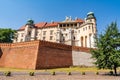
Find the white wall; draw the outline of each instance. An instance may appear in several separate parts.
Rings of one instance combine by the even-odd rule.
[[[96,66],[93,64],[94,60],[90,57],[93,56],[89,53],[77,51],[72,51],[72,56],[73,62],[73,66]]]

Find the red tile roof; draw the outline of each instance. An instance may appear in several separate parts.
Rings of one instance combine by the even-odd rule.
[[[47,27],[53,27],[58,26],[58,22],[50,22],[52,23],[48,23],[44,26]]]
[[[53,22],[49,23],[45,22],[39,22],[41,23],[37,23],[36,22],[35,27],[38,28],[50,27],[54,27],[58,26],[58,22]],[[85,21],[83,20],[78,18],[78,19],[75,20],[75,22],[78,22],[83,23]],[[24,30],[25,29],[25,25],[23,26],[18,30]]]
[[[24,30],[25,29],[25,25],[24,26],[20,27],[21,28],[17,30]]]
[[[38,28],[41,28],[45,26],[47,23],[48,22],[41,22],[34,25]]]
[[[41,22],[34,25],[36,26],[34,27],[39,28],[50,27],[54,27],[58,25],[58,22],[53,22],[49,23],[45,22]],[[25,29],[25,25],[23,26],[18,30],[24,30]]]
[[[78,18],[74,21],[77,22],[83,23],[85,21],[79,18]]]

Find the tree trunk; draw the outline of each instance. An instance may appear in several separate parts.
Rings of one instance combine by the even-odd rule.
[[[117,68],[114,64],[114,71],[116,77],[117,75]]]

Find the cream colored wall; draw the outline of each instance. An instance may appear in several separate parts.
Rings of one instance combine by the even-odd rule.
[[[80,47],[81,45],[81,37],[83,37],[83,47],[90,47],[94,47],[94,34],[96,34],[96,24],[93,23],[95,22],[86,22],[80,26],[77,31],[78,32],[77,39],[78,41],[79,39],[78,44]],[[86,42],[87,42],[87,46],[85,45],[85,37],[87,37],[87,41]],[[90,36],[91,34],[91,38]],[[89,29],[89,27],[90,27],[90,28]],[[90,46],[90,44],[91,44],[91,45]]]
[[[36,31],[38,32],[37,35],[37,39],[39,40],[43,40],[43,37],[45,37],[45,40],[48,41],[52,42],[56,42],[56,37],[57,27],[55,27],[49,28],[51,27],[47,28],[39,29]],[[50,36],[52,36],[53,36],[52,40],[50,40]],[[51,35],[50,32],[51,31],[53,31],[53,34]],[[44,31],[46,31],[46,34],[44,36]]]
[[[15,40],[14,42],[21,42],[22,39],[24,42],[25,38],[24,35],[22,38],[22,33],[23,35],[25,31],[17,31],[17,34],[15,34],[19,37],[17,37],[17,41]]]

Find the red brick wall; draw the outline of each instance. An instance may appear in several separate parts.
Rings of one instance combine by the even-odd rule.
[[[26,42],[11,44],[0,44],[1,50],[0,54],[1,53],[3,53],[0,59],[0,66],[5,67],[20,68],[33,69],[50,68],[63,67],[67,67],[72,65],[72,47],[67,45],[55,43],[43,41],[32,41],[30,42]]]
[[[39,49],[39,52],[37,58],[38,56],[37,61],[36,69],[47,68],[52,68],[63,67],[67,67],[72,66],[72,51],[71,50],[67,50],[55,48],[41,46]]]
[[[44,41],[40,41],[38,53],[36,65],[36,69],[47,68],[52,68],[63,67],[67,67],[72,66],[72,46],[67,45],[63,44],[56,43]]]
[[[81,47],[77,46],[72,46],[72,50],[77,51],[90,53],[90,51],[92,48]]]
[[[12,44],[9,46],[5,45],[7,44],[2,44],[1,49],[2,53],[3,53],[0,59],[0,66],[4,67],[19,68],[34,69],[35,69],[36,61],[37,51],[39,42],[27,42],[23,43]]]

